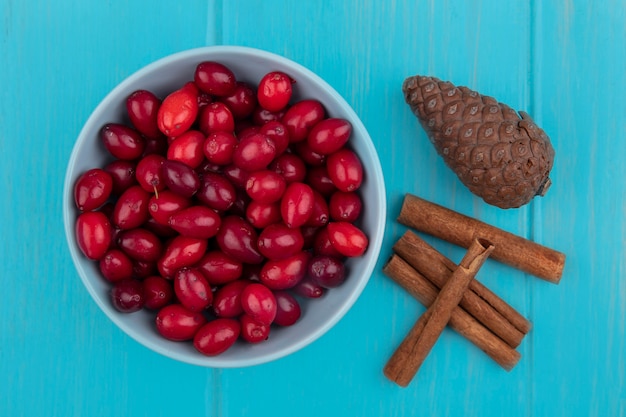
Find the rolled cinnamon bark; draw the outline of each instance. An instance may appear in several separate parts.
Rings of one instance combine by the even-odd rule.
[[[406,194],[398,219],[400,223],[417,230],[434,236],[463,247],[467,248],[477,236],[491,241],[496,246],[491,258],[553,283],[559,283],[561,278],[565,260],[564,254],[490,225],[410,194]]]
[[[531,328],[531,323],[527,320],[512,307],[475,279],[471,281],[468,289],[459,304],[471,315],[514,348],[520,344],[524,336]],[[451,261],[411,231],[407,231],[394,245],[393,250],[426,278],[439,288],[443,286],[457,266]]]
[[[521,355],[515,350],[470,315],[460,307],[453,308],[448,325],[484,352],[504,369],[509,371],[519,362]],[[398,255],[392,255],[383,268],[383,272],[401,286],[415,298],[428,308],[435,300],[439,291],[432,283],[420,274]],[[394,367],[402,365],[398,362],[387,363],[384,371],[385,375],[391,380],[400,371]]]
[[[459,265],[451,275],[425,314],[420,318],[389,360],[384,371],[386,376],[401,386],[407,386],[416,374],[452,316],[469,284],[494,248],[489,241],[476,239],[471,245]]]

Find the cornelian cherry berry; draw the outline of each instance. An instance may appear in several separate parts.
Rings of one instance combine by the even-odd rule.
[[[261,107],[271,112],[276,112],[285,108],[291,99],[292,93],[292,82],[289,76],[282,72],[275,71],[267,74],[261,79],[257,92],[257,98]]]

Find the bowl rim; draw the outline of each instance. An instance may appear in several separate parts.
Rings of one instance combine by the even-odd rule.
[[[120,82],[104,96],[90,114],[75,140],[67,165],[64,182],[63,195],[63,217],[66,239],[74,266],[83,284],[102,312],[127,335],[146,348],[172,359],[188,364],[213,368],[240,368],[263,364],[280,359],[300,350],[323,336],[343,318],[361,295],[369,281],[379,258],[385,231],[387,206],[385,185],[382,168],[379,157],[368,131],[350,104],[327,82],[315,73],[297,62],[278,54],[253,47],[229,45],[219,45],[193,48],[167,55],[140,68]],[[212,357],[200,355],[193,357],[185,352],[169,349],[141,335],[135,328],[124,321],[121,315],[112,310],[111,305],[106,305],[88,278],[89,273],[82,266],[84,260],[75,242],[75,220],[72,207],[73,201],[73,183],[72,172],[78,156],[80,146],[89,132],[93,132],[98,114],[108,107],[121,90],[125,90],[139,79],[165,65],[181,60],[196,57],[200,60],[205,60],[218,53],[245,55],[251,55],[277,62],[303,74],[313,82],[323,87],[328,95],[340,105],[350,119],[354,129],[358,129],[362,138],[362,145],[370,155],[373,164],[367,174],[378,189],[381,197],[378,202],[379,217],[371,232],[375,239],[370,239],[368,250],[372,256],[363,272],[365,276],[333,314],[318,328],[298,341],[266,354],[245,358]]]

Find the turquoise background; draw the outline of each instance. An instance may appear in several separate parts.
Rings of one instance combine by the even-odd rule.
[[[0,416],[413,416],[626,416],[626,162],[626,106],[626,5],[623,0],[513,1],[355,1],[331,2],[233,1],[4,1],[0,2],[0,254],[2,261],[0,315]],[[377,267],[360,299],[338,325],[309,347],[276,362],[243,369],[207,369],[179,363],[145,349],[116,328],[92,301],[73,267],[64,237],[61,208],[64,173],[74,141],[91,111],[117,83],[152,61],[181,50],[215,44],[251,46],[278,53],[310,68],[328,81],[351,104],[369,130],[384,168],[389,206],[384,248]],[[410,387],[402,389],[383,378],[382,367],[424,308],[381,272],[382,264],[404,229],[395,222],[402,197],[407,191],[566,253],[567,259],[561,283],[557,286],[489,260],[477,278],[530,319],[534,327],[518,348],[523,358],[511,372],[504,371],[473,345],[446,329]],[[550,136],[557,153],[549,194],[518,210],[503,210],[489,206],[465,189],[436,153],[403,100],[400,88],[405,77],[424,73],[465,85],[531,114]],[[445,242],[426,237],[438,250],[458,262],[464,251]]]

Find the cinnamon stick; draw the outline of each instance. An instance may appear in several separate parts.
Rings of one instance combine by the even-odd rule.
[[[460,307],[456,307],[453,311],[449,322],[449,326],[480,349],[507,371],[512,369],[517,363],[521,357],[519,353],[499,338]],[[433,303],[439,291],[431,282],[413,268],[407,262],[397,255],[392,255],[383,268],[383,272],[401,286],[427,308]]]
[[[458,245],[467,248],[476,237],[484,238],[496,245],[491,257],[496,260],[553,283],[558,284],[561,278],[565,260],[564,254],[480,221],[422,199],[410,194],[406,194],[398,219],[399,223]]]
[[[513,348],[517,347],[531,327],[530,322],[503,300],[475,279],[470,284],[460,303],[465,310]],[[393,250],[425,277],[439,288],[443,286],[457,266],[451,261],[411,231],[407,231],[393,246]]]
[[[416,374],[453,314],[469,284],[494,248],[490,242],[477,238],[470,246],[466,254],[439,293],[425,314],[420,317],[412,329],[394,353],[385,367],[384,372],[387,377],[401,386],[407,386]]]

